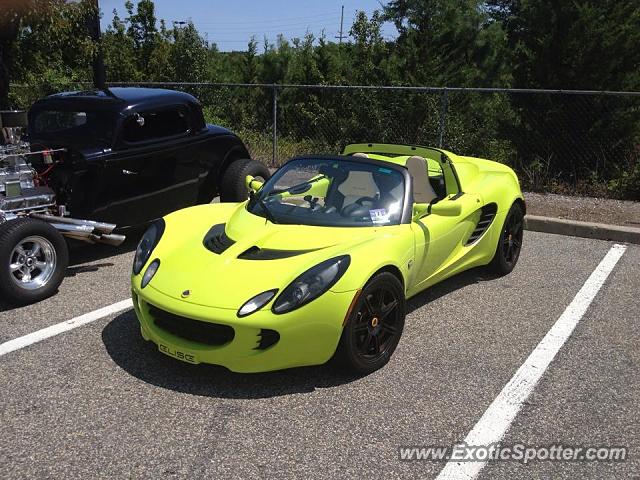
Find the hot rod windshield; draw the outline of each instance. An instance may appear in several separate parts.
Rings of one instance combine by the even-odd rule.
[[[88,141],[101,141],[109,144],[113,138],[115,120],[107,112],[97,111],[63,110],[42,110],[35,113],[30,125],[32,135],[38,138],[43,137],[59,137],[81,139],[85,139]]]
[[[363,227],[397,225],[401,221],[405,198],[405,178],[400,169],[377,162],[358,160],[323,158],[304,158],[290,161],[279,170],[274,175],[249,202],[247,208],[251,213],[267,218],[276,223],[328,226]]]

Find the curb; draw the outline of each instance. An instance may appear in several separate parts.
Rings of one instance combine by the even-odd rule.
[[[524,226],[526,230],[548,233],[580,237],[593,239],[606,240],[628,243],[640,244],[640,228],[594,223],[539,216],[526,215]]]

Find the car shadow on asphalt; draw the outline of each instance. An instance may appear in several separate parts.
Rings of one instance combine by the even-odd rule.
[[[421,308],[430,302],[447,295],[466,286],[486,281],[491,281],[500,277],[490,272],[484,267],[477,267],[458,274],[437,284],[418,294],[407,301],[407,306],[406,311],[408,315],[412,312]]]
[[[132,310],[115,317],[103,330],[102,339],[108,353],[115,363],[128,373],[145,382],[164,388],[187,394],[221,398],[248,399],[265,398],[312,392],[317,388],[329,388],[354,381],[361,377],[341,372],[331,365],[297,368],[273,372],[250,374],[240,374],[231,372],[225,368],[206,364],[192,365],[178,361],[159,352],[153,343],[145,341],[141,336],[138,322]]]
[[[219,398],[250,399],[275,397],[303,393],[310,393],[319,388],[331,388],[355,381],[363,377],[341,371],[331,363],[319,366],[296,368],[274,372],[251,374],[240,374],[231,372],[225,368],[211,365],[192,365],[178,361],[159,352],[153,343],[145,341],[141,336],[138,322],[133,311],[127,311],[114,318],[102,331],[102,339],[108,353],[115,363],[129,374],[147,383],[182,393]],[[474,269],[447,280],[412,298],[407,305],[407,314],[438,298],[449,294],[465,286],[494,278],[480,269]]]

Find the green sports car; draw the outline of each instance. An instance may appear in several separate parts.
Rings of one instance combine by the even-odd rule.
[[[132,280],[133,301],[143,337],[155,343],[161,352],[186,362],[218,364],[237,372],[257,372],[324,363],[333,358],[347,369],[366,374],[386,365],[399,342],[404,327],[406,299],[465,269],[486,265],[499,274],[508,274],[518,261],[522,240],[525,205],[516,174],[505,165],[432,148],[379,144],[349,145],[340,156],[301,156],[288,161],[265,183],[247,176],[250,198],[247,202],[202,205],[177,211],[150,225],[135,253]]]

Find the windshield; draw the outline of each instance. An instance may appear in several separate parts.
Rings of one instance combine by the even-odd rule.
[[[298,159],[289,162],[279,170],[274,175],[250,201],[247,208],[252,213],[267,218],[275,223],[281,223],[326,226],[343,226],[358,227],[396,225],[400,223],[402,213],[405,189],[404,175],[396,169],[383,167],[378,164],[356,161],[328,159]]]
[[[36,113],[35,117],[31,123],[31,131],[34,136],[57,136],[72,137],[78,139],[85,139],[91,141],[99,140],[110,142],[113,135],[113,121],[107,114],[100,112],[72,111],[67,110],[44,110]]]

